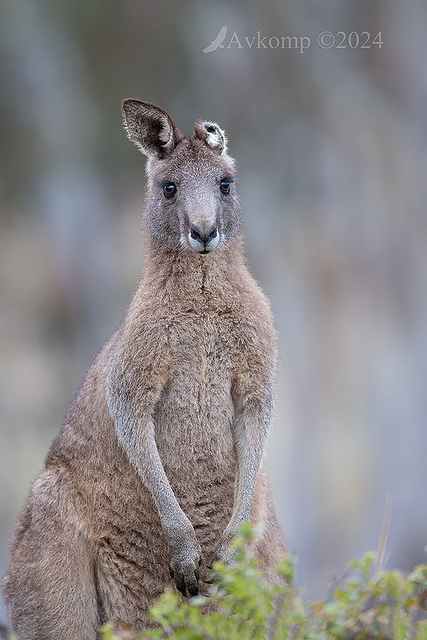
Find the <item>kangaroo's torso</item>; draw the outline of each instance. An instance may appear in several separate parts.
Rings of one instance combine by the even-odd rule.
[[[184,304],[177,304],[174,297],[168,302],[169,290],[158,291],[160,297],[146,294],[143,281],[127,314],[134,317],[132,323],[127,322],[113,335],[91,367],[66,416],[62,430],[52,446],[46,462],[47,472],[58,474],[74,499],[75,511],[70,514],[98,548],[100,582],[107,580],[117,589],[126,575],[126,584],[133,583],[137,599],[151,599],[154,589],[159,595],[166,586],[172,586],[166,560],[167,545],[151,495],[145,488],[119,445],[113,423],[108,411],[106,380],[110,361],[120,357],[124,368],[129,365],[130,387],[136,393],[131,403],[136,402],[139,370],[146,372],[152,348],[156,349],[156,362],[163,361],[165,382],[154,412],[156,444],[169,482],[184,512],[193,524],[205,561],[202,572],[213,556],[215,546],[232,513],[236,478],[236,454],[232,432],[234,409],[232,385],[251,353],[263,355],[262,337],[271,320],[267,304],[247,300],[250,290],[259,294],[259,289],[242,263],[242,291],[215,290],[215,285],[190,291]],[[198,257],[200,274],[193,274],[192,281],[215,277],[203,267],[203,257]],[[125,325],[132,326],[132,356],[126,364],[127,355],[122,346],[130,341]],[[189,284],[173,278],[169,274],[168,289]],[[246,332],[247,343],[242,353],[242,340]],[[254,320],[253,302],[259,306]]]

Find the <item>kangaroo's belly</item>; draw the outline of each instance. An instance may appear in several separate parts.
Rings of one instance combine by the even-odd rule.
[[[230,379],[227,375],[219,375],[214,366],[204,366],[203,361],[197,369],[193,364],[193,374],[183,368],[176,372],[164,389],[156,409],[154,417],[156,443],[168,478],[178,491],[183,487],[185,494],[193,487],[208,487],[226,482],[234,475],[235,461],[235,451],[232,432],[234,408],[231,396]]]

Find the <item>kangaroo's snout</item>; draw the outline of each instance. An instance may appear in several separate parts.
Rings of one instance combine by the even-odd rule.
[[[217,228],[210,225],[193,225],[189,232],[189,243],[191,248],[195,251],[202,253],[207,253],[216,248],[219,241],[219,234]]]

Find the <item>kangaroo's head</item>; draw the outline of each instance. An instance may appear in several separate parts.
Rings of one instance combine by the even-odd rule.
[[[227,155],[225,133],[216,123],[201,121],[196,122],[193,136],[189,138],[182,135],[167,113],[153,104],[132,99],[123,100],[122,108],[125,129],[129,139],[137,145],[141,152],[148,156],[147,171],[149,177],[147,214],[150,232],[161,241],[188,251],[206,254],[225,246],[238,230],[241,222],[241,209],[235,190],[235,173],[233,159]]]

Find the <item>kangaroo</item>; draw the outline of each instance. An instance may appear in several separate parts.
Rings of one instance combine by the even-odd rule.
[[[257,525],[253,548],[266,579],[275,583],[275,564],[287,551],[276,517],[262,461],[272,418],[277,341],[269,302],[245,265],[241,227],[241,209],[235,187],[236,175],[223,130],[216,123],[196,121],[193,137],[184,137],[166,112],[151,103],[128,99],[123,101],[122,109],[126,134],[148,158],[146,207],[142,220],[147,252],[142,277],[122,323],[95,358],[70,407],[60,431],[49,450],[44,469],[31,486],[29,497],[17,520],[10,542],[11,562],[2,584],[11,626],[21,640],[95,640],[104,622],[125,623],[137,631],[150,625],[148,609],[167,587],[176,587],[185,597],[206,592],[212,560],[233,561],[230,545],[241,523],[250,520]]]

